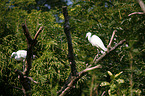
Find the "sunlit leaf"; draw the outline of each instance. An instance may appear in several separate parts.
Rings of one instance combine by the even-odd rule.
[[[118,79],[116,80],[119,84],[124,83],[124,80],[122,79]]]
[[[99,85],[102,86],[107,86],[111,84],[108,82],[103,82]]]
[[[114,76],[115,78],[119,76],[119,75],[123,73],[123,71],[121,71],[121,72],[117,74]]]

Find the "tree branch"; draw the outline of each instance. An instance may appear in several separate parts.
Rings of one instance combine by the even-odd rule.
[[[27,43],[30,43],[32,40],[31,35],[30,37],[29,31],[26,25],[24,24],[22,24],[22,27],[24,31],[24,35],[25,35],[27,39]]]
[[[129,16],[136,14],[145,14],[142,12],[134,12],[128,15]]]
[[[65,84],[57,93],[61,95],[58,96],[62,96],[66,95],[69,90],[71,90],[78,80],[83,76],[89,71],[99,68],[103,68],[102,67],[101,65],[96,65],[98,66],[91,67],[91,64],[89,67],[82,71],[77,74],[75,73],[77,73],[75,60],[74,59],[73,50],[71,38],[70,29],[69,22],[69,18],[67,10],[67,8],[65,5],[63,8],[63,14],[65,19],[64,30],[65,33],[67,37],[68,46],[68,50],[69,54],[68,53],[69,60],[71,67],[71,73],[67,80]],[[108,54],[120,45],[121,45],[127,40],[123,40],[121,41],[116,45],[112,48],[97,59],[96,59],[95,63],[97,63]],[[108,47],[108,48],[110,47],[114,37],[116,30],[114,30],[109,44]],[[90,67],[92,68],[89,68]]]
[[[138,2],[140,6],[143,11],[144,15],[145,13],[145,5],[143,1],[141,0],[137,0],[137,2]]]
[[[108,45],[107,48],[110,48],[115,34],[116,31],[117,33],[117,30],[114,30],[112,34],[112,36]]]
[[[37,42],[37,38],[40,33],[41,33],[41,30],[42,32],[44,28],[41,26],[35,35],[34,39],[33,40],[33,47]]]
[[[108,49],[107,53],[105,53],[99,57],[99,58],[95,60],[95,65],[97,63],[103,58],[107,55],[112,51],[114,50],[124,43],[126,40],[124,40],[126,39],[122,40],[117,44],[109,50]]]
[[[31,96],[31,93],[28,91],[32,91],[31,90],[30,80],[28,78],[24,78],[24,77],[23,73],[19,70],[16,69],[15,71],[18,75],[20,82],[22,85],[22,90],[24,94],[24,96]]]
[[[23,77],[27,78],[33,82],[37,84],[38,82],[33,80],[33,79],[34,78],[25,76]]]
[[[71,79],[70,84],[69,82],[64,90],[61,89],[58,93],[62,93],[58,96],[62,96],[66,95],[69,90],[75,85],[77,81],[89,71],[99,68],[103,68],[102,67],[101,65],[96,65],[98,66],[91,67],[91,65],[89,66],[92,68],[87,68],[84,70],[80,72],[79,72],[77,76]],[[105,53],[102,55],[97,59],[96,60],[95,64],[96,63],[97,63],[103,58],[109,54],[110,52],[114,50],[125,42],[126,40],[125,39],[121,41],[112,48],[106,53]]]
[[[143,1],[141,0],[137,0],[137,1],[139,4],[143,12],[134,12],[128,15],[129,16],[136,14],[145,14],[145,5]]]
[[[77,72],[76,65],[76,61],[75,63],[74,57],[72,43],[70,31],[69,20],[69,18],[67,8],[65,5],[62,9],[63,9],[63,13],[65,20],[64,27],[64,31],[66,35],[68,44],[68,57],[71,68],[71,74],[72,76],[76,76]]]
[[[86,68],[85,70],[83,70],[84,73],[98,68],[102,68],[102,66],[100,65],[95,66],[90,68]]]
[[[34,40],[36,40],[41,31],[42,31],[43,27],[41,26],[35,35]]]
[[[28,48],[27,49],[27,55],[26,59],[27,61],[25,63],[25,69],[23,73],[24,73],[24,75],[28,76],[30,70],[32,65],[32,61],[31,57],[33,56],[32,49],[33,49],[32,42],[33,44],[32,40],[33,41],[29,33],[27,26],[24,24],[22,24],[22,27],[24,31],[23,30],[25,37],[26,35],[27,44]],[[26,24],[26,21],[25,22]]]
[[[22,83],[22,88],[24,95],[25,96],[31,96],[31,86],[30,82],[33,81],[31,82],[38,83],[31,78],[32,77],[28,77],[30,69],[31,69],[32,65],[32,60],[33,52],[33,48],[36,43],[36,40],[40,32],[42,31],[43,27],[40,27],[40,28],[37,32],[34,38],[35,39],[32,39],[28,29],[26,25],[26,21],[25,19],[25,24],[22,24],[22,27],[24,31],[24,35],[26,36],[27,44],[27,48],[28,46],[27,51],[27,55],[25,65],[25,70],[22,72],[16,69],[15,72],[17,73],[20,80],[21,85]]]

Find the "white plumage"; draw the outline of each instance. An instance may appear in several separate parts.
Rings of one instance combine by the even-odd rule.
[[[13,57],[18,61],[23,61],[21,60],[25,61],[27,55],[27,51],[25,50],[18,50],[17,52],[13,52],[11,56],[12,59]]]
[[[107,51],[107,49],[104,45],[102,41],[98,36],[94,35],[91,37],[91,33],[89,31],[86,35],[87,38],[88,36],[88,41],[93,45],[91,46],[96,46],[96,47],[101,49],[105,51]]]
[[[24,63],[26,59],[27,53],[27,51],[25,50],[18,50],[17,52],[13,52],[10,58],[14,58],[18,61],[23,61],[23,71],[24,69]],[[33,58],[35,58],[35,55],[33,55]]]

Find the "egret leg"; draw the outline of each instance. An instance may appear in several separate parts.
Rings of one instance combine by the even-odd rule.
[[[97,54],[94,59],[93,62],[95,62],[95,61],[98,56],[98,54]]]
[[[101,53],[104,54],[105,52],[101,50]]]
[[[98,52],[93,61],[94,63],[97,57],[98,58],[100,52],[97,48],[97,52]]]
[[[25,60],[23,60],[23,72],[25,69]]]

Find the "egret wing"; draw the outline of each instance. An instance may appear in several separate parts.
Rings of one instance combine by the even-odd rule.
[[[104,45],[104,44],[100,38],[98,36],[94,35],[93,35],[91,39],[91,41],[92,45],[100,48],[104,50],[105,51],[107,51],[107,49]]]
[[[18,58],[26,58],[27,54],[27,51],[23,50],[18,50],[20,51],[17,51]]]

